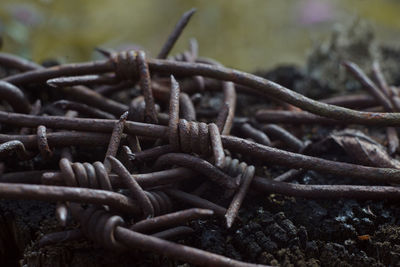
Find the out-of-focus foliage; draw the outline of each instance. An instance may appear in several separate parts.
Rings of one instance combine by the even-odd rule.
[[[3,51],[17,53],[37,61],[53,58],[69,62],[85,60],[93,58],[93,47],[120,48],[142,46],[152,55],[156,55],[163,42],[183,12],[192,7],[197,7],[198,11],[193,18],[174,51],[181,51],[186,48],[190,37],[195,37],[199,41],[200,55],[213,57],[227,65],[247,70],[272,66],[278,63],[289,62],[299,63],[304,62],[307,50],[311,47],[313,40],[319,40],[327,36],[337,22],[348,23],[358,16],[370,22],[374,27],[379,39],[387,43],[395,43],[400,41],[400,0],[299,0],[295,1],[263,0],[192,0],[73,0],[64,1],[48,0],[2,0],[0,8],[0,30],[3,40]]]

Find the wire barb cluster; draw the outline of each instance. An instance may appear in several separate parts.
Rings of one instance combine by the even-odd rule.
[[[395,126],[400,126],[399,102],[399,90],[388,85],[378,65],[374,64],[374,81],[370,79],[353,63],[346,63],[347,67],[368,90],[371,95],[354,95],[347,99],[337,97],[318,101],[310,99],[273,82],[254,75],[226,68],[214,60],[199,57],[197,41],[191,41],[189,50],[165,60],[177,39],[195,11],[191,10],[184,14],[162,48],[157,59],[146,58],[144,51],[124,51],[116,53],[98,49],[106,56],[106,60],[45,68],[13,56],[0,53],[0,64],[22,72],[0,80],[0,96],[7,103],[0,113],[1,130],[0,139],[0,198],[36,199],[57,202],[56,215],[62,226],[67,226],[70,212],[81,228],[44,237],[39,244],[49,244],[63,240],[74,240],[83,236],[107,248],[121,250],[142,249],[156,252],[197,265],[220,266],[253,266],[249,264],[165,240],[195,233],[188,221],[215,216],[224,219],[227,228],[239,225],[238,212],[249,191],[258,191],[264,194],[277,193],[289,196],[318,198],[400,199],[400,188],[395,186],[382,186],[377,184],[400,183],[400,172],[391,156],[398,152],[399,143]],[[389,126],[386,131],[390,153],[384,157],[393,165],[385,165],[378,161],[374,167],[328,160],[318,155],[308,156],[309,149],[313,145],[299,137],[303,129],[285,126],[300,123],[334,125],[338,127],[351,123]],[[235,117],[237,97],[236,90],[278,100],[287,108],[288,103],[304,109],[280,110],[237,111],[243,118]],[[285,182],[308,170],[334,175],[373,181],[375,185],[308,185]],[[256,166],[271,166],[275,164],[287,167],[289,171],[273,179],[256,176]],[[32,99],[42,94],[24,94],[34,85],[38,88],[61,91],[65,99]],[[202,106],[215,91],[222,91],[222,96],[217,106],[212,103]],[[8,170],[25,165],[28,160],[34,170],[13,173]],[[378,111],[384,109],[385,113],[354,110],[373,107]],[[17,153],[19,162],[12,162],[11,153]],[[124,96],[112,97],[117,92]],[[191,209],[181,210],[182,205]]]
[[[223,149],[219,130],[217,125],[213,123],[209,124],[194,122],[193,121],[189,122],[184,119],[179,119],[179,102],[180,88],[178,83],[172,75],[171,78],[171,87],[169,109],[169,139],[170,143],[176,150],[180,150],[187,153],[193,152],[202,155],[208,155],[211,147],[213,152],[216,166],[223,167],[224,152]]]
[[[98,243],[107,248],[117,250],[127,250],[124,246],[117,241],[114,235],[115,229],[118,226],[124,225],[124,221],[123,218],[117,215],[112,215],[108,212],[101,208],[92,206],[80,212],[80,222],[82,226],[81,230],[84,234],[87,237],[91,240]]]
[[[103,163],[99,162],[95,162],[92,164],[86,162],[84,163],[78,163],[80,162],[71,163],[68,159],[64,158],[60,160],[59,165],[64,181],[67,186],[88,188],[99,189],[110,191],[113,191],[112,185],[107,171]]]
[[[122,51],[118,53],[112,53],[111,55],[111,59],[115,65],[115,73],[117,77],[121,80],[127,80],[136,81],[139,77],[139,69],[137,60],[138,56],[138,52],[133,50],[129,50],[125,51]]]

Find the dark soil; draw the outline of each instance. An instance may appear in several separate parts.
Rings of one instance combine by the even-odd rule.
[[[349,199],[323,200],[315,200],[285,197],[278,195],[262,195],[250,194],[240,212],[241,221],[235,224],[232,229],[227,230],[221,220],[194,221],[190,224],[196,231],[193,236],[180,240],[179,242],[233,258],[249,262],[281,266],[400,266],[400,231],[399,222],[400,208],[395,203],[387,201],[357,201]],[[179,264],[164,257],[132,250],[129,254],[119,254],[105,250],[84,240],[40,248],[37,247],[37,241],[43,234],[61,230],[54,219],[54,205],[33,201],[2,201],[1,206],[1,218],[2,266],[17,266],[21,261],[28,266],[111,266],[117,264],[117,266],[150,266],[175,266]],[[296,180],[301,183],[331,183],[334,177],[326,178],[312,172],[308,172]]]

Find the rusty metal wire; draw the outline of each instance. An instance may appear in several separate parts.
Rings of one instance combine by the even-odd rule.
[[[216,124],[209,124],[193,122],[194,121],[189,122],[184,119],[179,119],[179,99],[180,89],[178,84],[173,76],[171,76],[171,90],[169,116],[169,140],[174,149],[183,151],[184,152],[194,152],[200,154],[207,155],[210,151],[210,147],[212,148],[216,165],[219,167],[223,167],[223,162],[224,154],[219,130]]]
[[[14,141],[10,141],[0,144],[0,158],[4,158],[15,152],[19,158],[19,159],[23,160],[31,158],[32,155],[25,149],[25,147],[22,142],[16,140]]]
[[[198,265],[205,266],[258,266],[256,265],[237,261],[215,254],[194,248],[173,243],[153,236],[145,235],[139,233],[128,229],[124,227],[124,221],[120,216],[112,215],[101,209],[93,207],[84,210],[76,206],[74,214],[80,219],[82,227],[82,231],[88,238],[101,244],[105,247],[117,250],[125,250],[129,248],[136,248],[153,251]]]
[[[249,166],[244,162],[239,162],[239,160],[230,158],[231,157],[225,157],[225,164],[224,171],[225,171],[232,176],[240,175],[241,184],[238,190],[234,196],[225,215],[227,228],[230,228],[238,214],[240,207],[254,177],[255,173],[255,166]]]
[[[239,210],[250,188],[265,194],[276,193],[290,196],[315,198],[400,199],[400,189],[395,186],[304,185],[285,182],[307,170],[368,180],[378,183],[400,183],[400,173],[398,169],[372,167],[327,160],[302,154],[307,143],[279,124],[321,124],[336,125],[357,124],[390,126],[387,131],[390,154],[396,153],[399,141],[394,126],[400,126],[400,113],[396,113],[400,106],[399,90],[388,85],[377,62],[373,66],[373,74],[376,84],[354,63],[349,62],[344,64],[368,90],[371,95],[356,95],[346,98],[335,97],[318,101],[312,100],[278,84],[254,75],[227,68],[215,60],[199,57],[197,40],[191,39],[189,50],[165,60],[195,10],[191,10],[184,14],[162,48],[157,59],[148,58],[143,51],[122,51],[117,53],[99,49],[107,59],[85,63],[68,64],[47,68],[11,55],[0,53],[0,64],[22,72],[0,80],[0,95],[14,112],[6,112],[8,105],[0,111],[0,122],[6,126],[0,135],[0,158],[6,162],[14,159],[9,156],[15,153],[21,161],[31,160],[38,152],[42,155],[33,160],[42,163],[59,162],[59,170],[36,170],[28,172],[0,173],[0,198],[34,199],[57,202],[56,217],[65,227],[70,213],[80,224],[81,229],[47,235],[39,242],[40,246],[84,237],[107,248],[117,250],[142,249],[159,253],[197,265],[222,266],[253,266],[248,264],[164,240],[192,234],[195,230],[185,225],[188,221],[209,217],[214,214],[230,228],[237,219]],[[270,110],[260,109],[249,117],[234,120],[237,101],[236,86],[241,93],[260,95],[294,105],[302,110]],[[222,92],[222,106],[205,116],[198,110],[202,95],[215,94],[217,90]],[[256,167],[241,160],[257,165],[278,164],[292,169],[273,179],[256,176]],[[39,89],[59,90],[67,100],[45,99],[39,94],[24,94],[35,84]],[[88,162],[71,162],[82,148],[90,146],[93,152]],[[211,187],[221,193],[227,208],[215,203],[204,193]],[[367,112],[350,109],[373,107],[383,105],[385,113]],[[116,97],[112,99],[106,96],[117,91],[134,97],[127,100]],[[82,117],[62,116],[65,110],[69,114],[74,109]],[[240,133],[251,141],[229,135],[234,125],[233,134]],[[275,148],[276,139],[283,143],[286,150]],[[256,121],[276,124],[259,125]],[[187,206],[189,210],[180,210],[181,206]],[[212,89],[208,88],[213,83],[218,85]],[[44,109],[39,103],[46,100]],[[46,112],[59,116],[45,116]],[[184,85],[182,94],[180,84]]]
[[[81,163],[77,162],[72,164],[68,159],[64,158],[60,160],[59,165],[64,183],[68,186],[89,188],[106,190],[109,191],[113,191],[112,185],[110,181],[109,175],[103,163],[99,162],[96,162],[92,164],[88,163]]]
[[[6,101],[12,107],[15,112],[28,114],[31,110],[31,106],[29,102],[22,91],[19,88],[12,84],[4,81],[0,81],[0,95],[1,99]]]

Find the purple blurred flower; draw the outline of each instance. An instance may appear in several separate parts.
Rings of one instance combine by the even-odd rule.
[[[42,16],[38,10],[32,5],[20,4],[14,4],[8,7],[9,10],[15,20],[27,26],[34,26],[39,24],[42,20]]]
[[[306,0],[300,4],[298,11],[299,13],[299,22],[304,25],[308,25],[320,23],[329,21],[333,19],[335,11],[333,7],[329,1],[313,0]]]

